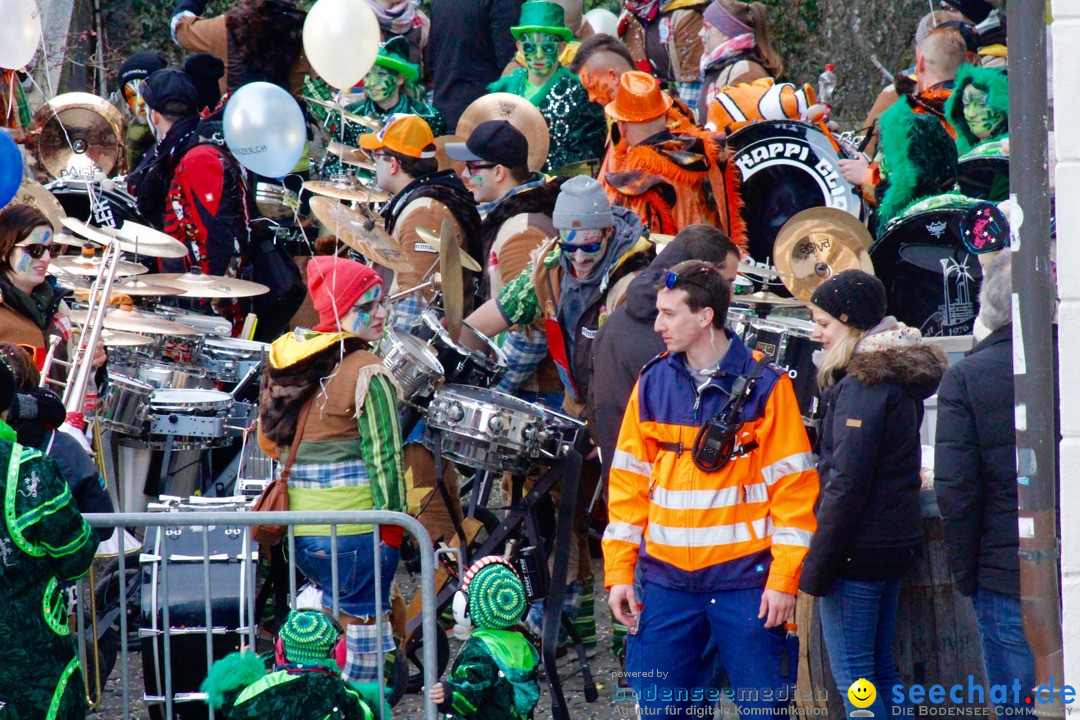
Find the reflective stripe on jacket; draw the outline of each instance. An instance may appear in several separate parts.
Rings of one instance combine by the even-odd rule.
[[[695,467],[690,449],[702,423],[722,410],[734,379],[750,370],[761,353],[752,352],[728,330],[730,346],[716,376],[699,392],[681,354],[662,354],[644,368],[631,396],[611,464],[609,491],[609,524],[604,534],[605,586],[632,582],[640,556],[642,580],[689,592],[762,587],[795,594],[801,567],[816,526],[813,510],[820,486],[814,460],[790,379],[773,365],[767,366],[743,409],[743,423],[737,440],[744,450],[717,472],[707,473]]]

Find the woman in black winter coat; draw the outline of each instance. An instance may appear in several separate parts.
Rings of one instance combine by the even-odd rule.
[[[878,687],[877,699],[868,708],[878,717],[909,714],[909,706],[893,707],[890,687],[901,682],[892,651],[900,582],[918,554],[922,538],[919,504],[921,457],[919,430],[923,400],[934,392],[948,362],[940,349],[922,344],[919,332],[885,316],[886,302],[882,281],[860,270],[842,272],[821,285],[811,298],[816,338],[822,342],[825,354],[818,367],[825,409],[817,451],[822,491],[818,509],[818,527],[803,566],[800,589],[819,598],[821,625],[832,671],[850,714],[855,708],[845,694],[852,683],[863,677]]]

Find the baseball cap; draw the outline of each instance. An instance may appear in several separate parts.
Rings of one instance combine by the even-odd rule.
[[[508,167],[522,167],[528,165],[528,144],[524,135],[507,120],[491,120],[478,124],[465,143],[446,143],[446,153],[452,160],[470,162],[479,160],[494,163]]]
[[[171,67],[151,73],[144,82],[141,92],[144,101],[148,107],[158,112],[176,116],[188,116],[197,113],[197,91],[191,78],[183,71]]]
[[[389,117],[379,133],[360,135],[359,143],[362,148],[369,151],[379,150],[384,148],[408,157],[423,159],[434,158],[436,151],[433,134],[428,123],[418,116],[409,114],[394,114]]]

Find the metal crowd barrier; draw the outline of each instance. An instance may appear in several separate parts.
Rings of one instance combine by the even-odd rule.
[[[256,591],[257,545],[251,539],[249,527],[256,524],[282,524],[287,526],[286,545],[289,558],[295,558],[295,525],[330,525],[330,538],[336,541],[338,525],[355,524],[375,525],[376,538],[381,524],[398,525],[414,536],[420,549],[424,687],[431,688],[437,680],[435,555],[429,535],[421,523],[407,514],[384,511],[273,512],[177,511],[173,512],[91,514],[83,515],[92,527],[145,527],[147,531],[140,557],[125,555],[124,532],[117,533],[120,544],[118,557],[120,646],[118,654],[124,720],[130,719],[131,693],[129,674],[128,623],[129,603],[125,590],[129,567],[158,562],[164,597],[154,599],[154,626],[159,606],[163,616],[160,630],[140,628],[140,637],[160,637],[164,650],[162,682],[158,684],[159,698],[147,698],[147,705],[164,705],[166,719],[174,718],[174,707],[171,642],[178,629],[185,635],[205,633],[207,667],[214,662],[214,636],[224,634],[227,629],[214,626],[212,615],[210,529],[224,526],[240,538],[241,550],[238,557],[242,570],[239,604],[248,611],[246,627],[242,621],[234,632],[246,634],[249,648],[254,649],[259,622],[255,615]],[[201,563],[204,592],[203,625],[201,629],[172,628],[170,624],[169,546],[170,532],[166,530],[158,534],[159,548],[146,547],[152,536],[151,528],[192,527],[202,535],[202,556],[184,556],[180,561],[188,564]],[[87,577],[78,583],[76,615],[79,656],[83,669],[91,667],[87,662],[86,623],[95,610],[95,594],[93,586],[86,593]],[[379,622],[377,626],[379,703],[377,713],[381,713],[385,696],[384,660],[381,641],[383,630],[392,631],[388,624]],[[338,551],[334,541],[331,555],[333,610],[336,616],[339,609]],[[297,609],[296,565],[290,559],[288,567],[290,609]],[[381,587],[380,543],[374,544],[374,586]],[[424,697],[425,720],[438,720],[435,704]],[[87,688],[105,687],[106,678],[87,677]],[[376,617],[381,618],[387,609],[376,592]],[[186,700],[201,703],[201,696],[196,695]],[[215,717],[213,708],[207,707],[211,720]],[[143,666],[144,676],[154,669]],[[159,653],[155,641],[155,663]]]

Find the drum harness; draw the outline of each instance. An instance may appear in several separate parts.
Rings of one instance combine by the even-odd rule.
[[[765,367],[771,361],[767,355],[757,360],[748,374],[738,376],[733,383],[729,397],[724,406],[701,426],[691,446],[684,446],[681,441],[676,443],[663,442],[659,444],[662,449],[674,452],[678,455],[685,451],[691,452],[694,465],[703,472],[712,473],[719,471],[734,457],[737,449],[747,452],[757,447],[756,441],[740,447],[736,441],[737,436],[745,421],[741,419],[742,409],[752,393]]]

